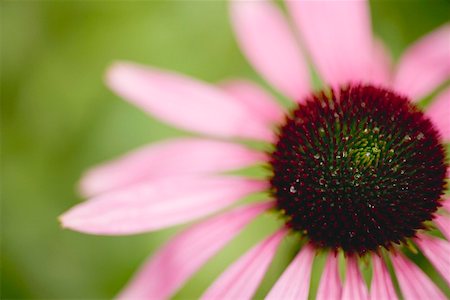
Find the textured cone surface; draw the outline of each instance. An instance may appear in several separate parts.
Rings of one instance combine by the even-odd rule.
[[[405,98],[391,91],[371,86],[354,85],[337,91],[324,92],[310,97],[293,111],[279,131],[279,138],[271,159],[273,174],[271,180],[273,192],[279,209],[284,215],[290,228],[306,235],[316,246],[335,249],[341,248],[348,253],[363,253],[377,249],[381,246],[388,247],[393,243],[400,243],[415,235],[416,230],[424,228],[424,221],[431,219],[438,206],[445,187],[445,175],[446,171],[445,154],[439,135],[429,120]]]

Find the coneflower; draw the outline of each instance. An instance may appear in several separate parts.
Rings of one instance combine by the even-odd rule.
[[[406,51],[392,73],[388,53],[379,41],[372,38],[367,1],[285,1],[300,35],[295,37],[281,11],[271,1],[237,2],[231,2],[232,19],[240,47],[254,68],[275,88],[295,103],[289,112],[277,105],[265,91],[247,81],[233,81],[217,87],[174,73],[127,63],[117,63],[108,71],[107,82],[113,90],[152,115],[181,128],[200,134],[198,138],[177,139],[142,148],[116,161],[93,169],[82,180],[82,190],[90,200],[73,208],[60,218],[65,227],[92,234],[119,235],[152,231],[187,222],[221,211],[245,196],[266,191],[269,200],[240,206],[220,213],[176,236],[147,262],[118,297],[125,299],[169,299],[204,264],[258,215],[268,212],[284,219],[284,226],[246,253],[222,273],[203,295],[203,299],[249,299],[254,295],[282,239],[290,232],[297,237],[302,248],[268,294],[267,299],[308,299],[313,260],[317,252],[328,252],[316,299],[394,299],[398,298],[388,267],[391,263],[404,299],[446,299],[445,295],[420,268],[403,253],[403,248],[419,249],[450,285],[450,202],[444,195],[449,173],[444,144],[450,140],[450,89],[442,90],[424,112],[415,104],[450,78],[450,26],[446,25],[420,40]],[[226,172],[262,163],[272,171],[266,179],[254,179]],[[312,91],[308,66],[304,53],[308,53],[324,84],[320,91]],[[269,151],[259,151],[238,142],[247,139],[264,141],[272,145]],[[373,273],[369,289],[360,272],[360,260],[368,261]],[[343,279],[338,269],[338,253],[343,253],[346,267]],[[302,52],[297,40],[306,48]]]

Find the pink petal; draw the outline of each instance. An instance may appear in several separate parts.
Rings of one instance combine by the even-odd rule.
[[[271,299],[275,300],[282,299],[308,299],[310,283],[311,269],[315,251],[310,245],[306,245],[291,263],[267,296],[266,299]]]
[[[94,168],[86,173],[81,182],[81,189],[84,195],[90,196],[142,182],[170,176],[174,176],[218,172],[240,168],[261,162],[265,160],[265,155],[236,144],[217,141],[197,139],[177,139],[150,145],[134,151],[117,160]]]
[[[416,242],[419,247],[424,254],[446,281],[450,285],[450,243],[442,239],[436,238],[426,235],[420,235]]]
[[[374,39],[373,44],[374,42],[373,56],[372,67],[372,71],[370,79],[371,83],[374,84],[388,86],[392,84],[392,58],[389,50],[386,46],[383,41],[378,39]]]
[[[446,210],[449,214],[450,212],[450,198],[444,198],[444,200],[440,203],[442,204],[442,208]]]
[[[447,299],[442,293],[425,274],[425,273],[402,254],[398,253],[396,256],[392,256],[391,258],[402,293],[405,299],[413,300],[432,299],[434,300]]]
[[[351,255],[350,257],[346,258],[347,265],[346,272],[346,278],[343,289],[342,299],[363,300],[368,299],[367,287],[365,282],[361,275],[358,265],[357,259]]]
[[[432,121],[437,127],[440,132],[441,132],[443,139],[449,141],[450,139],[450,87],[443,92],[439,95],[437,97],[426,111],[426,115],[429,116]]]
[[[281,229],[271,236],[254,247],[227,269],[209,288],[202,297],[202,299],[238,299],[242,300],[251,298],[256,290],[275,254],[279,244],[286,233],[286,229]]]
[[[450,25],[447,24],[434,31],[421,39],[411,46],[403,55],[400,61],[394,82],[395,88],[409,96],[414,100],[419,100],[431,92],[450,77]]]
[[[382,258],[374,254],[372,257],[373,274],[371,287],[370,290],[370,299],[372,300],[387,299],[394,300],[398,299],[388,270]]]
[[[134,186],[115,192],[108,193],[94,198],[73,208],[64,214],[61,218],[63,226],[79,231],[95,234],[115,235],[124,234],[131,234],[155,230],[187,222],[210,214],[222,209],[249,194],[268,188],[268,182],[229,177],[213,178],[189,177],[180,177],[178,178],[168,178]]]
[[[116,63],[109,70],[107,76],[108,85],[117,93],[149,113],[165,121],[185,129],[199,132],[204,134],[223,137],[239,137],[255,139],[271,140],[273,136],[272,131],[254,117],[251,111],[212,85],[207,84],[175,73],[129,63]]]
[[[448,241],[450,241],[450,218],[449,216],[439,215],[435,215],[435,217],[433,220],[433,221],[437,226],[440,231],[441,231]]]
[[[265,124],[272,125],[282,123],[285,113],[281,105],[276,102],[277,101],[263,89],[257,85],[247,80],[231,80],[223,83],[221,86],[224,90],[238,100],[244,105],[248,106],[249,109],[254,112],[254,116],[260,118]]]
[[[370,15],[367,1],[287,1],[288,7],[317,67],[327,84],[334,86],[345,84],[351,81],[368,81],[372,78],[373,51]]]
[[[339,299],[341,298],[342,290],[341,281],[339,275],[338,263],[338,259],[334,253],[330,253],[327,260],[324,271],[321,278],[316,298],[318,300]]]
[[[287,96],[297,100],[301,99],[305,94],[309,92],[309,71],[299,48],[297,47],[295,38],[283,16],[277,7],[269,1],[233,1],[231,5],[232,22],[237,35],[237,39],[243,51],[256,70],[269,82]]]
[[[252,220],[258,215],[269,208],[273,206],[273,202],[268,202],[264,203],[253,204],[238,208],[196,225],[176,236],[154,255],[149,260],[138,272],[117,298],[121,299],[166,299],[172,296],[196,271],[222,248],[232,239]]]

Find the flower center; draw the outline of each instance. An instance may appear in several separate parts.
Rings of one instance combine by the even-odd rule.
[[[416,230],[425,228],[424,222],[432,219],[432,215],[438,208],[445,186],[446,163],[444,150],[437,132],[428,118],[405,98],[385,89],[372,86],[351,85],[336,92],[330,91],[311,96],[294,110],[280,130],[276,147],[271,157],[271,164],[273,168],[272,189],[277,201],[277,206],[286,218],[288,227],[305,235],[317,246],[335,249],[342,248],[346,253],[376,251],[380,246],[389,247],[394,243],[401,243],[415,235]]]

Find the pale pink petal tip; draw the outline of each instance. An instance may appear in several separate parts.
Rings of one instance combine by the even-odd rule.
[[[232,22],[241,48],[254,68],[270,83],[276,88],[287,96],[295,100],[302,98],[309,90],[309,70],[291,30],[282,13],[271,1],[232,1],[231,6]]]
[[[265,202],[241,207],[220,215],[190,228],[175,237],[171,240],[145,263],[117,298],[120,299],[165,299],[169,298],[205,263],[221,249],[232,239],[251,221],[260,214],[273,206],[273,202]]]
[[[370,291],[370,300],[376,300],[385,299],[394,300],[398,299],[388,270],[382,258],[380,258],[377,254],[372,255],[372,259],[373,273],[371,286]]]
[[[374,61],[380,57],[380,52],[374,55],[375,49],[372,37],[370,13],[367,1],[285,1],[288,7],[318,70],[327,83],[332,86],[338,86],[349,82],[360,81],[368,82],[378,70],[374,70]]]
[[[267,296],[266,299],[278,300],[279,299],[290,299],[294,300],[308,299],[310,283],[311,271],[315,251],[313,247],[309,245],[306,245],[291,263]]]
[[[251,299],[259,285],[276,252],[278,246],[286,233],[286,229],[281,229],[271,236],[261,242],[250,250],[243,256],[228,268],[213,284],[203,295],[200,299]]]
[[[415,43],[403,54],[398,67],[398,71],[395,77],[394,84],[395,89],[401,91],[416,101],[421,99],[425,96],[430,93],[440,85],[450,78],[450,24],[447,24],[427,35]]]
[[[223,142],[203,139],[184,139],[171,140],[153,144],[134,151],[116,160],[94,168],[87,172],[80,182],[81,193],[89,197],[113,190],[121,189],[128,186],[169,176],[173,177],[209,173],[216,173],[241,168],[267,160],[264,154],[234,143]]]
[[[61,218],[63,226],[79,231],[95,234],[111,235],[132,234],[161,229],[190,221],[213,213],[230,205],[246,195],[256,192],[265,190],[268,186],[268,182],[231,177],[210,177],[206,178],[193,176],[191,177],[169,178],[154,181],[150,183],[142,184],[118,191],[101,195],[76,206],[64,214]]]
[[[268,140],[273,139],[273,133],[267,126],[254,117],[251,111],[215,86],[173,72],[165,71],[130,63],[115,63],[107,73],[107,82],[112,90],[150,114],[164,121],[184,129],[208,135],[228,138],[233,137]]]
[[[391,257],[391,258],[400,287],[402,294],[405,299],[418,300],[426,299],[441,300],[447,299],[444,295],[426,275],[423,271],[402,254],[398,253],[396,255]]]
[[[443,277],[447,282],[450,286],[450,243],[442,239],[437,238],[426,235],[420,235],[416,241],[416,242],[424,254],[433,265],[436,269]]]
[[[321,277],[320,283],[317,294],[316,298],[317,300],[340,299],[342,292],[342,287],[341,280],[339,274],[338,263],[338,259],[334,253],[330,253],[328,256],[324,271]]]
[[[436,125],[444,140],[449,141],[450,139],[450,87],[440,94],[439,94],[430,106],[426,111],[426,115],[430,117],[434,125]],[[450,47],[450,36],[449,38],[449,49]]]
[[[356,257],[351,256],[351,257],[346,258],[347,263],[346,268],[346,277],[343,289],[342,295],[342,299],[363,300],[368,299],[368,293],[366,284],[362,276],[358,266],[358,262]]]

